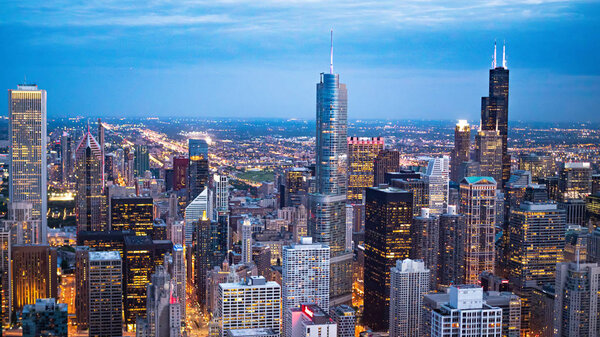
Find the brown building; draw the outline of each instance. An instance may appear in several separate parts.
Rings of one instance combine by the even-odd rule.
[[[35,304],[36,300],[42,298],[57,298],[58,281],[57,274],[57,255],[56,250],[48,245],[14,245],[12,248],[12,306],[14,311],[21,311],[24,305]]]

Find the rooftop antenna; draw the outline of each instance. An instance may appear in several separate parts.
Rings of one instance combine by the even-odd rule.
[[[506,60],[505,45],[505,41],[504,39],[503,48],[503,52],[502,67],[505,69],[507,69]]]
[[[332,28],[330,33],[331,35],[331,40],[330,57],[330,74],[333,74],[333,30]]]
[[[496,40],[494,43],[494,49],[492,65],[492,69],[495,69],[497,64],[496,59]]]

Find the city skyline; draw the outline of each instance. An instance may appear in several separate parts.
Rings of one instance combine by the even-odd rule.
[[[591,2],[541,1],[523,1],[505,2],[478,1],[474,3],[402,3],[325,3],[320,2],[254,5],[240,1],[186,3],[184,7],[167,1],[145,5],[109,3],[78,5],[45,4],[46,12],[33,4],[8,6],[0,31],[11,37],[4,46],[8,52],[0,60],[8,66],[0,81],[6,87],[12,87],[26,76],[49,92],[49,115],[55,117],[82,114],[89,116],[133,116],[156,115],[262,117],[311,118],[314,75],[327,68],[328,30],[334,28],[336,45],[336,68],[342,72],[352,98],[349,102],[349,118],[457,118],[477,119],[478,102],[475,97],[485,95],[482,72],[489,68],[494,40],[507,43],[508,67],[512,70],[511,111],[513,120],[599,120],[591,111],[598,103],[596,93],[600,83],[593,55],[598,36],[580,33],[597,29],[599,6]],[[231,91],[238,99],[223,104]],[[111,100],[98,99],[110,94]],[[78,34],[68,34],[74,27]],[[436,94],[436,101],[426,98]]]

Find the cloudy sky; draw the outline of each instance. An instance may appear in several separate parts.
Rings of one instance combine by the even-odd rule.
[[[165,0],[131,1],[124,0],[38,1],[4,0],[0,17],[1,54],[0,86],[12,89],[26,77],[48,91],[48,112],[51,117],[80,115],[93,116],[157,116],[314,118],[315,84],[329,65],[329,30],[334,29],[334,68],[349,87],[349,118],[479,119],[480,97],[487,94],[487,80],[495,39],[500,46],[506,41],[508,66],[511,71],[510,120],[600,120],[600,2],[569,0],[343,0]]]

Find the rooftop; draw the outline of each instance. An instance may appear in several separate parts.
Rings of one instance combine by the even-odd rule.
[[[117,251],[90,251],[89,254],[89,260],[92,261],[113,260],[121,260],[120,253]]]

